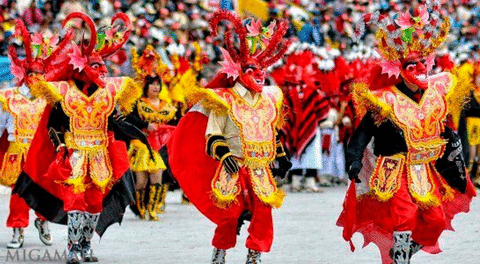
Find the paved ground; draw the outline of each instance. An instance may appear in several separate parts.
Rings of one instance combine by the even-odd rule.
[[[197,212],[193,206],[180,205],[180,192],[170,193],[167,199],[167,212],[159,222],[147,222],[136,219],[132,213],[128,212],[121,227],[117,225],[110,227],[100,242],[98,237],[94,238],[93,247],[101,263],[125,263],[194,264],[209,263],[212,249],[210,243],[214,226]],[[323,194],[289,194],[282,209],[275,211],[275,241],[271,252],[263,256],[263,263],[342,264],[361,264],[380,263],[378,250],[372,245],[361,250],[362,239],[359,235],[353,238],[358,251],[351,253],[348,244],[341,239],[341,229],[335,226],[336,219],[341,209],[341,205],[346,187],[326,188]],[[454,222],[457,232],[444,232],[440,241],[444,252],[437,255],[428,255],[422,252],[415,255],[413,263],[457,264],[480,264],[480,202],[477,198],[472,204],[471,213],[458,215]],[[51,225],[55,245],[48,247],[43,246],[37,237],[38,234],[32,224],[27,230],[24,250],[19,251],[18,258],[12,259],[16,251],[7,252],[5,246],[11,237],[11,229],[0,228],[0,263],[52,263],[52,261],[42,262],[36,259],[53,260],[55,251],[62,253],[65,249],[66,241],[66,227],[58,225]],[[246,233],[244,228],[236,248],[228,252],[227,263],[244,263],[246,252],[244,245]],[[7,215],[8,195],[0,193],[0,223],[5,223]],[[8,261],[7,254],[11,254]],[[31,221],[33,225],[33,212]]]

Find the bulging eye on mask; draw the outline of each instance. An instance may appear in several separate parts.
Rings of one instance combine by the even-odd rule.
[[[428,86],[428,67],[425,59],[418,54],[411,54],[413,55],[402,61],[402,65],[400,74],[407,85],[411,87],[412,86],[424,90],[426,90]]]
[[[240,84],[241,84],[248,89],[255,92],[260,93],[262,92],[265,81],[265,74],[263,70],[261,70],[260,66],[254,59],[250,60],[243,66],[241,71],[239,75],[239,80]]]

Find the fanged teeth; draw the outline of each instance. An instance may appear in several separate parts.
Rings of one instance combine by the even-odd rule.
[[[422,81],[426,80],[426,76],[427,75],[424,74],[416,76],[417,79]]]

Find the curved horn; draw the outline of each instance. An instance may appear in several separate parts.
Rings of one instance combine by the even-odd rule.
[[[8,53],[13,63],[20,67],[22,66],[22,62],[21,61],[18,57],[16,50],[16,48],[12,45],[11,44],[8,48]]]
[[[287,28],[288,26],[286,21],[282,20],[280,24],[276,29],[274,34],[270,40],[269,44],[265,50],[258,55],[257,54],[257,59],[259,63],[261,63],[266,60],[273,56],[274,53],[278,48],[282,41],[283,36],[286,34]]]
[[[82,20],[86,23],[89,28],[90,32],[90,40],[89,44],[85,50],[84,54],[82,55],[90,55],[93,51],[95,47],[97,40],[97,34],[94,22],[92,20],[90,17],[83,13],[77,12],[73,12],[68,15],[65,19],[62,25],[62,27],[66,27],[65,26],[69,21],[73,19],[78,18]],[[82,45],[83,48],[83,42],[81,45]]]
[[[121,42],[117,43],[117,44],[105,46],[102,50],[99,51],[99,54],[103,57],[101,58],[106,58],[113,54],[117,51],[123,47],[123,46],[128,40],[130,36],[132,28],[132,24],[131,21],[128,16],[124,13],[118,13],[116,14],[115,14],[111,21],[111,25],[112,25],[118,20],[119,20],[123,21],[127,30],[126,30]]]
[[[280,47],[280,49],[277,54],[272,57],[267,59],[260,64],[265,68],[269,67],[270,66],[280,59],[285,53],[288,49],[292,42],[292,39],[289,39],[286,41],[281,42]]]
[[[239,55],[235,48],[234,44],[233,43],[233,37],[232,32],[228,31],[226,31],[225,34],[225,39],[226,49],[234,61],[238,61],[239,59]]]
[[[217,34],[217,27],[220,21],[224,20],[228,20],[233,24],[235,31],[238,35],[240,42],[240,58],[247,58],[249,52],[248,51],[247,40],[246,42],[247,33],[246,29],[243,25],[242,20],[238,16],[233,13],[226,11],[222,10],[215,13],[210,21],[212,31],[212,35],[215,37]],[[235,57],[235,54],[229,54],[233,57],[231,58]]]
[[[72,41],[74,32],[70,29],[65,35],[63,39],[55,50],[51,55],[44,59],[44,64],[47,69],[57,58],[69,43]]]
[[[31,63],[33,60],[33,55],[31,47],[31,41],[30,34],[27,29],[25,25],[21,19],[15,19],[17,35],[19,33],[22,37],[25,51],[26,59],[27,63]]]

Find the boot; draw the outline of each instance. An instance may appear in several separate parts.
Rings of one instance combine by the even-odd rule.
[[[410,264],[410,260],[411,254],[410,256],[411,240],[411,231],[403,231],[401,232],[394,232],[393,235],[394,243],[392,255],[393,263],[396,264]]]
[[[83,232],[82,229],[84,221],[84,213],[77,211],[72,211],[67,214],[68,218],[67,222],[68,234],[68,243],[67,247],[68,249],[67,260],[66,264],[75,264],[84,263],[82,258],[80,241]]]
[[[24,242],[23,228],[13,228],[13,236],[11,241],[7,244],[7,248],[10,249],[17,249],[22,247]]]
[[[303,176],[297,175],[292,175],[292,178],[291,191],[295,193],[298,192],[300,192],[302,189],[301,183],[302,177]]]
[[[253,250],[249,249],[248,252],[246,263],[247,264],[257,264],[261,263],[261,252],[260,252]]]
[[[420,251],[423,247],[423,245],[421,245],[416,242],[412,240],[411,239],[410,250],[410,258],[416,253]]]
[[[96,214],[84,213],[85,220],[84,221],[82,237],[81,236],[80,244],[82,248],[82,257],[84,262],[98,262],[98,258],[94,255],[92,250],[91,247],[91,240],[93,237],[96,226],[98,222],[99,217],[99,213]]]
[[[136,194],[135,199],[136,197],[136,205],[139,212],[139,216],[141,219],[145,219],[146,210],[145,207],[145,189],[139,189],[141,190],[137,190],[135,194]]]
[[[212,264],[225,264],[226,250],[224,249],[220,249],[214,248],[212,256]]]
[[[158,214],[162,214],[165,212],[166,204],[165,205],[166,197],[167,193],[169,189],[169,184],[163,184],[162,187],[160,195],[160,199],[156,209],[156,213]]]
[[[162,189],[161,184],[158,183],[150,185],[149,196],[147,207],[149,218],[152,221],[158,221],[158,217],[156,213],[156,209],[161,197],[161,193]]]
[[[190,205],[191,203],[187,196],[186,196],[184,192],[182,192],[182,197],[181,204],[186,205]]]
[[[306,177],[305,180],[305,187],[304,187],[307,192],[316,193],[318,193],[324,191],[317,187],[316,182],[314,177]]]
[[[39,233],[39,237],[42,242],[43,243],[48,246],[52,245],[52,240],[49,229],[48,222],[43,220],[39,218],[36,218],[34,222],[34,224],[37,229]]]

